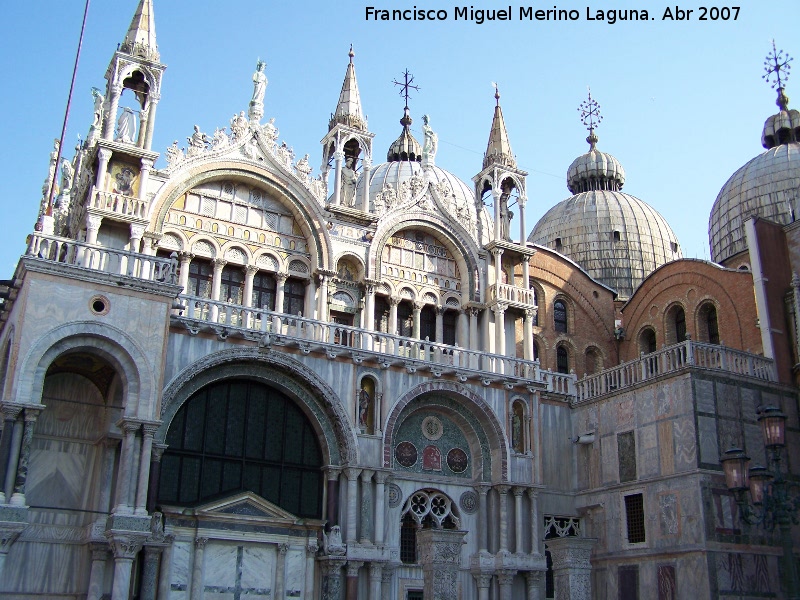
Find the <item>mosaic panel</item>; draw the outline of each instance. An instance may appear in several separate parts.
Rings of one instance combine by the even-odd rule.
[[[402,423],[395,438],[399,442],[395,447],[395,457],[398,467],[415,472],[433,472],[448,476],[467,477],[472,475],[468,467],[471,462],[469,446],[463,432],[453,421],[438,413],[434,414],[429,411],[417,411],[408,416]],[[418,456],[418,448],[421,449],[421,461]],[[432,431],[434,439],[428,437]],[[452,453],[453,461],[449,460]],[[448,457],[443,461],[442,456]]]

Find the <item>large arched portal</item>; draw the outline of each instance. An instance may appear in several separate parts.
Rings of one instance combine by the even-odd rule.
[[[243,379],[227,379],[210,384],[195,392],[178,410],[169,427],[166,438],[168,448],[163,455],[159,491],[159,503],[170,505],[192,506],[240,492],[252,492],[298,517],[320,518],[322,502],[322,455],[317,436],[308,418],[293,400],[279,390],[258,381]]]

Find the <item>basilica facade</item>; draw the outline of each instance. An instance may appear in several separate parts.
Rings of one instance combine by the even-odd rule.
[[[486,111],[487,147],[470,183],[437,165],[438,136],[424,116],[421,143],[413,136],[408,106],[384,158],[363,114],[352,51],[342,65],[345,79],[322,141],[322,171],[314,175],[309,154],[298,158],[263,113],[267,84],[264,63],[256,64],[251,101],[211,135],[200,130],[161,153],[152,149],[164,71],[156,42],[153,0],[140,0],[129,30],[111,59],[86,140],[71,158],[53,150],[36,228],[11,280],[1,289],[0,598],[235,600],[242,598],[512,600],[562,599],[789,598],[797,579],[792,537],[742,523],[743,506],[726,486],[720,459],[732,446],[767,464],[759,419],[766,406],[786,414],[785,476],[792,487],[800,474],[797,381],[800,241],[795,214],[800,197],[800,117],[779,87],[779,112],[767,120],[762,139],[766,151],[734,174],[717,197],[708,226],[714,262],[683,258],[675,232],[654,208],[624,191],[625,171],[617,158],[599,149],[595,101],[584,104],[588,149],[567,168],[567,197],[526,230],[527,175],[513,154],[498,95]]]

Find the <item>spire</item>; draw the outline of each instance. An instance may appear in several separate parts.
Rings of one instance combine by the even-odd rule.
[[[349,60],[337,107],[329,123],[329,132],[338,123],[364,131],[367,131],[367,123],[362,111],[359,91],[356,78],[355,67],[353,61],[355,54],[351,43],[349,54],[348,52]]]
[[[500,96],[497,84],[493,83],[495,90],[496,105],[488,143],[483,162],[483,169],[492,164],[499,164],[513,168],[517,166],[513,152],[511,148],[501,108],[499,102]]]
[[[153,0],[140,0],[128,31],[120,47],[121,51],[135,56],[139,56],[155,62],[159,61],[159,56],[156,39],[155,21],[153,7]]]

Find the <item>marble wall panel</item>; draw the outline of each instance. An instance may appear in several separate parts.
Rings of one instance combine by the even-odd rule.
[[[714,385],[712,381],[696,379],[694,381],[697,411],[705,413],[715,413],[716,411],[714,396]]]
[[[170,565],[170,600],[186,600],[188,597],[188,593],[191,577],[191,565],[192,545],[191,541],[177,541],[173,544]]]
[[[671,416],[673,411],[673,396],[675,393],[675,388],[674,384],[669,386],[659,386],[656,391],[656,414],[657,418],[663,418]]]
[[[723,417],[729,417],[735,419],[741,419],[741,407],[737,387],[733,385],[720,382],[716,382],[716,388],[717,410],[719,415]]]
[[[710,593],[708,569],[705,555],[698,554],[679,559],[676,566],[677,584],[677,598],[710,598]]]
[[[653,424],[639,428],[638,442],[639,448],[639,460],[641,476],[654,476],[659,474],[660,458],[658,443],[658,438],[657,425]]]
[[[602,479],[603,483],[613,483],[618,481],[619,473],[618,464],[617,441],[616,436],[610,435],[601,438],[602,468]]]
[[[61,597],[66,594],[85,595],[88,588],[88,576],[90,565],[88,547],[82,544],[56,544],[51,541],[43,543],[18,540],[12,546],[6,558],[0,584],[0,593],[9,592],[8,598],[19,597],[23,594],[37,595],[41,597]]]
[[[680,531],[680,506],[679,495],[676,493],[662,493],[658,495],[658,511],[659,533],[662,538],[667,537],[673,537],[679,535]]]
[[[660,471],[661,475],[669,475],[674,473],[675,453],[674,443],[673,422],[668,420],[658,422],[658,443],[660,466]]]
[[[276,560],[276,547],[265,545],[248,545],[244,547],[242,565],[241,584],[243,588],[262,589],[268,589],[274,592],[274,580]]]
[[[764,441],[760,424],[756,423],[744,423],[744,448],[752,461],[751,466],[758,464],[765,466],[767,465],[766,458],[766,453],[764,445]],[[728,447],[722,446],[723,451]]]
[[[768,557],[763,555],[720,552],[714,554],[714,561],[718,588],[721,594],[729,594],[740,595],[746,591],[761,596],[778,591],[774,583],[779,581],[775,557]]]
[[[204,561],[204,583],[206,587],[221,587],[225,588],[234,587],[236,583],[237,573],[237,546],[232,544],[215,542],[209,542],[206,546],[203,557]]]
[[[694,469],[697,465],[697,450],[695,424],[693,418],[689,417],[674,420],[673,425],[675,456],[675,471],[680,472]]]
[[[630,395],[625,395],[618,399],[616,403],[616,431],[624,431],[633,428],[635,424],[635,411],[634,400]]]
[[[741,401],[741,410],[742,418],[747,419],[754,419],[756,416],[756,409],[760,403],[760,394],[758,390],[750,388],[742,387],[739,390]]]
[[[635,393],[636,415],[636,423],[639,425],[649,423],[656,419],[656,392],[658,388],[654,386],[649,386],[639,390]]]
[[[740,420],[735,420],[727,418],[720,418],[718,421],[718,442],[720,453],[732,448],[744,448],[745,443],[742,424]]]
[[[720,454],[719,451],[717,436],[717,423],[716,419],[710,417],[698,416],[698,432],[700,451],[700,462],[714,464],[718,463]]]
[[[288,551],[286,557],[286,562],[285,589],[287,597],[302,597],[305,585],[305,570],[306,564],[305,555],[306,553],[304,548],[297,549],[293,548]]]

